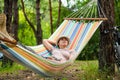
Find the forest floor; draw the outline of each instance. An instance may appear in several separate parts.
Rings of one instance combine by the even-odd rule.
[[[103,73],[102,75],[100,74],[101,75],[95,74],[97,73],[93,70],[95,69],[93,65],[93,69],[91,69],[91,71],[92,72],[87,72],[85,71],[86,69],[80,67],[81,62],[80,64],[80,62],[77,62],[75,63],[71,66],[67,68],[63,71],[61,76],[57,77],[59,76],[55,76],[52,78],[44,78],[33,72],[27,69],[25,70],[19,70],[14,72],[4,73],[0,74],[0,80],[120,80],[120,74],[118,73],[114,74],[116,75],[110,76],[106,75],[106,77]],[[86,68],[89,68],[90,67],[90,63],[89,65],[88,63]],[[90,69],[88,70],[89,71],[90,71]]]

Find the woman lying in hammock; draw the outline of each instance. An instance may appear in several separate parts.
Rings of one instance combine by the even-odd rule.
[[[43,40],[43,45],[51,52],[52,56],[47,58],[51,60],[53,61],[62,63],[68,61],[66,60],[73,59],[75,57],[76,53],[74,50],[70,50],[66,47],[69,45],[70,41],[70,39],[69,38],[65,36],[63,36],[59,37],[60,38],[56,41],[58,42],[56,42],[46,39]],[[56,45],[59,47],[57,48],[56,48],[52,45]]]

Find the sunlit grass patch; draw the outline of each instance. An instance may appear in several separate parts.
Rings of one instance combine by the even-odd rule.
[[[0,66],[0,70],[0,74],[5,73],[17,73],[17,71],[21,70],[25,70],[27,68],[17,63],[14,63],[12,67],[8,66],[3,68],[3,67]],[[2,64],[0,61],[0,65]]]
[[[77,77],[79,77],[80,80],[111,80],[114,78],[108,75],[104,72],[100,72],[98,68],[98,61],[96,60],[93,61],[77,61],[76,60],[75,65],[77,64],[78,65],[78,69],[81,70],[77,73],[75,73]]]

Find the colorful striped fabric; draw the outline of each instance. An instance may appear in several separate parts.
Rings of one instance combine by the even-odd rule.
[[[45,57],[47,57],[51,55],[50,53],[42,44],[37,46],[26,46],[24,47],[18,44],[16,45],[8,43],[7,43],[1,42],[3,43],[0,43],[2,50],[6,56],[7,56],[11,59],[18,62],[31,69],[37,73],[43,76],[48,76],[59,75],[59,72],[68,66],[72,64],[75,59],[77,58],[77,55],[74,59],[74,60],[68,60],[67,62],[63,63],[58,63],[52,62],[46,59]],[[62,35],[65,35],[69,37],[70,39],[70,45],[67,47],[70,49],[74,49],[77,53],[75,54],[79,55],[80,54],[82,50],[90,39],[98,27],[102,22],[103,21],[95,21],[86,23],[82,22],[79,22],[71,20],[64,20],[62,24],[59,27],[53,34],[49,39],[52,40],[57,40],[58,37]]]
[[[62,24],[60,26],[49,39],[51,40],[55,40],[56,41],[59,36],[64,35],[69,37],[70,39],[70,43],[71,43],[68,48],[72,49],[76,49],[75,50],[78,54],[79,55],[82,50],[87,43],[90,39],[98,27],[102,22],[103,21],[95,21],[87,23],[82,23],[70,20],[64,20]],[[36,51],[37,54],[41,56],[46,57],[50,56],[50,54],[43,45],[39,45],[39,46],[30,47],[35,51]]]

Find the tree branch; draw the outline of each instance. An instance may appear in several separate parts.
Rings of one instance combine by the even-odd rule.
[[[25,18],[32,29],[35,34],[36,32],[36,31],[34,27],[28,18],[25,12],[25,9],[23,0],[21,0],[23,13],[25,17]]]

